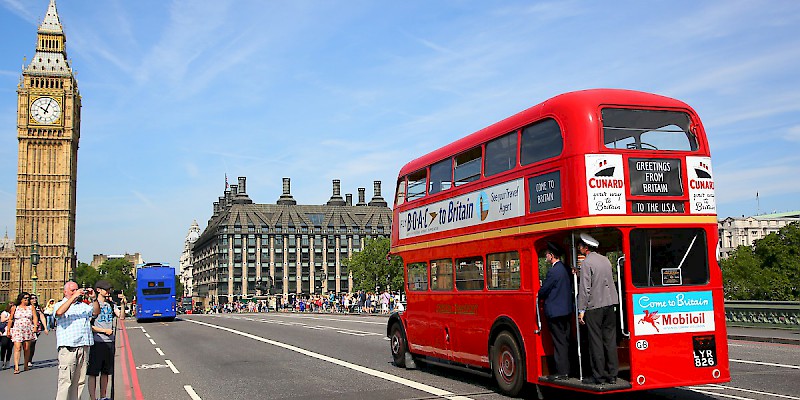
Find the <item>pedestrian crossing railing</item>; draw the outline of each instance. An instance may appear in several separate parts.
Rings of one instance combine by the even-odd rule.
[[[770,301],[730,301],[725,301],[726,323],[730,326],[755,327],[772,327],[779,328],[796,329],[800,330],[800,302]]]

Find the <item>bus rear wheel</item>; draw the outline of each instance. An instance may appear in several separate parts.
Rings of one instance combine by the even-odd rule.
[[[390,347],[394,364],[399,367],[405,367],[405,354],[408,350],[407,345],[407,341],[404,332],[399,323],[396,323],[392,325],[390,336]]]
[[[517,396],[524,386],[525,367],[522,359],[520,350],[516,340],[509,332],[502,332],[497,337],[492,348],[492,358],[493,374],[501,391],[508,396]]]

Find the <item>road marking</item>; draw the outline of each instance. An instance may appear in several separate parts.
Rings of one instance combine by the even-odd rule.
[[[739,344],[735,344],[729,343],[729,346],[734,347],[743,347],[744,345]]]
[[[754,364],[758,365],[771,366],[785,368],[796,369],[800,369],[800,366],[773,363],[761,362],[745,360],[731,359],[728,361],[735,362],[749,364]]]
[[[193,390],[192,386],[188,385],[184,385],[184,388],[192,399],[193,400],[202,400],[200,396]]]
[[[180,373],[176,368],[173,363],[170,360],[166,359],[165,360],[165,361],[169,367],[173,372],[173,373],[178,374]]]
[[[168,365],[160,364],[143,364],[141,365],[136,367],[137,370],[141,370],[154,369],[168,368],[169,366]]]
[[[156,345],[156,343],[153,339],[149,339],[149,341],[152,343],[150,344]]]
[[[689,389],[698,393],[714,396],[716,396],[734,399],[739,400],[755,400],[747,397],[743,397],[725,394],[717,392],[712,392],[701,390],[689,388]]]
[[[190,322],[229,332],[258,341],[276,346],[343,367],[372,376],[390,381],[437,396],[447,398],[453,400],[473,400],[468,397],[460,396],[448,391],[387,373],[362,366],[314,352],[295,346],[243,332],[229,328],[193,320],[186,320]]]
[[[793,400],[800,400],[800,397],[797,397],[772,393],[741,388],[714,384],[708,384],[713,388],[717,388],[734,390],[743,392],[763,395]]]
[[[161,349],[157,347],[155,349],[159,355],[163,356],[165,355]]]
[[[145,333],[145,335],[147,338],[151,338],[150,334],[149,333]]]

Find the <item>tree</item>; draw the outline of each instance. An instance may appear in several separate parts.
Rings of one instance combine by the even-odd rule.
[[[373,239],[366,239],[364,247],[360,252],[354,254],[351,258],[344,260],[342,264],[347,267],[353,276],[354,290],[370,291],[388,286],[393,290],[402,290],[404,281],[402,259],[396,256],[389,256],[390,242],[388,238],[381,237]]]
[[[131,273],[133,265],[129,261],[120,258],[106,261],[98,267],[99,279],[104,279],[109,281],[112,285],[113,289],[118,290],[122,290],[129,298],[135,291],[135,283]]]
[[[180,278],[177,274],[174,281],[176,299],[181,299],[184,295],[184,286],[182,282],[181,283]]]
[[[79,262],[79,264],[75,272],[75,281],[79,287],[93,287],[97,280],[100,280],[98,270],[83,262]]]
[[[798,281],[800,277],[800,224],[792,223],[782,228],[779,232],[770,234],[754,243],[754,247],[746,246],[739,246],[727,259],[721,260],[720,264],[723,274],[724,287],[726,299],[741,300],[795,301],[800,300],[800,291],[798,287]]]

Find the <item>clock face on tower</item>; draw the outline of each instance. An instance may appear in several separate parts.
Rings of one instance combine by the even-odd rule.
[[[55,99],[48,97],[40,97],[33,101],[31,105],[31,115],[36,122],[43,123],[52,123],[59,118],[61,111],[59,103]]]

